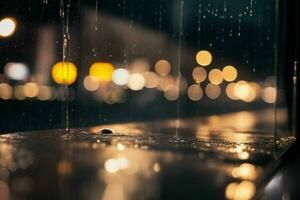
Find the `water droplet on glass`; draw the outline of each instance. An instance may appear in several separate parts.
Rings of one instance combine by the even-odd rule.
[[[106,129],[103,129],[101,130],[101,134],[113,134],[113,130],[105,128]]]
[[[95,5],[95,29],[97,32],[98,28],[98,0],[96,0]]]

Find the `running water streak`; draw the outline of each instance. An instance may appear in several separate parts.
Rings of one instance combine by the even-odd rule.
[[[128,60],[128,54],[126,45],[124,45],[123,54],[123,62],[125,66]],[[125,21],[126,16],[126,12],[127,4],[126,0],[123,0],[123,4],[122,2],[123,6],[123,18]]]
[[[183,31],[183,19],[184,1],[182,0],[180,2],[180,6],[178,22],[179,27],[178,32],[178,40],[177,59],[177,77],[176,81],[177,87],[178,97],[176,106],[176,113],[177,117],[175,126],[176,128],[176,137],[178,137],[179,130],[180,126],[180,90],[181,72],[181,54]]]
[[[98,0],[96,0],[95,3],[95,31],[99,30],[98,29]]]
[[[62,31],[63,47],[62,52],[63,50],[63,57],[62,64],[63,62],[62,73],[63,84],[62,87],[62,114],[63,112],[62,119],[64,126],[65,124],[65,129],[68,134],[69,131],[69,114],[68,95],[69,97],[68,88],[68,72],[69,64],[70,58],[69,60],[70,54],[70,47],[69,43],[70,39],[69,24],[69,16],[70,12],[71,0],[67,0],[66,5],[65,4],[64,0],[60,0],[60,13],[62,24]]]

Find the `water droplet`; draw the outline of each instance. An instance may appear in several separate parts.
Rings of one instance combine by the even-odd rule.
[[[113,134],[113,130],[105,128],[106,129],[103,129],[101,130],[101,134]]]
[[[253,14],[253,0],[250,0],[250,16],[254,15]]]
[[[95,25],[94,28],[95,26],[95,31],[99,30],[98,29],[98,0],[96,0],[95,5]]]

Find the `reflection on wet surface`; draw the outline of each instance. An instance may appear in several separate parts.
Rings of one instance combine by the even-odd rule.
[[[272,134],[265,131],[253,133],[262,123],[256,114],[249,112],[243,112],[234,114],[221,116],[214,116],[204,119],[189,119],[180,121],[181,127],[175,132],[176,123],[172,120],[156,122],[109,125],[73,130],[67,135],[62,135],[62,131],[45,131],[30,133],[5,134],[0,136],[0,199],[6,200],[11,199],[101,199],[105,200],[134,199],[252,199],[260,188],[256,188],[263,178],[270,165],[276,161],[276,153],[286,148],[293,138],[285,138],[275,142]],[[230,120],[237,120],[235,127],[226,127]],[[279,143],[281,148],[275,148]],[[104,129],[106,134],[102,134]],[[109,129],[111,133],[107,134]]]

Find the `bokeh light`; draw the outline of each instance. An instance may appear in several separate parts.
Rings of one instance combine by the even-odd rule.
[[[235,84],[234,89],[234,95],[238,98],[242,100],[244,100],[249,96],[251,88],[250,87],[246,81],[240,80],[242,81],[239,81]]]
[[[118,68],[120,69],[117,69],[113,72],[112,77],[113,82],[117,85],[121,85],[119,86],[126,85],[128,82],[129,78],[129,74],[127,70],[122,68]]]
[[[39,86],[37,97],[39,100],[43,101],[50,100],[52,96],[52,91],[51,87],[47,86]]]
[[[223,71],[223,76],[224,80],[229,81],[233,81],[237,78],[238,74],[238,73],[235,67],[230,65],[228,65],[224,67],[222,71]]]
[[[227,97],[233,100],[238,100],[238,97],[235,96],[234,90],[236,83],[229,83],[226,87],[226,93]]]
[[[159,78],[157,74],[153,72],[145,72],[144,74],[145,82],[146,80],[145,87],[148,88],[153,88],[158,87],[159,83]]]
[[[114,67],[111,63],[105,62],[95,62],[97,63],[92,64],[89,70],[89,75],[99,80],[99,81],[108,82],[112,80],[112,75],[114,71]]]
[[[124,157],[119,157],[121,158],[112,158],[105,161],[104,166],[105,170],[110,173],[115,173],[119,171],[119,170],[123,170],[128,168],[129,164],[129,163],[128,159]]]
[[[207,65],[211,64],[212,60],[212,54],[208,51],[204,50],[199,51],[196,55],[196,60],[199,65],[204,66],[209,66]]]
[[[16,29],[17,23],[16,25],[16,20],[14,18],[9,17],[2,19],[0,22],[0,37],[8,37],[14,34]]]
[[[144,88],[145,84],[145,78],[140,74],[138,73],[134,73],[129,76],[129,80],[127,84],[130,89],[134,91],[142,90]]]
[[[24,95],[27,97],[32,98],[37,96],[39,92],[39,88],[37,84],[32,82],[28,83],[25,84],[23,90],[24,88]]]
[[[155,162],[153,166],[153,170],[156,172],[159,172],[161,169],[160,163],[156,162]]]
[[[14,95],[17,100],[22,100],[26,99],[26,97],[24,93],[24,86],[22,85],[17,85],[16,87],[15,85],[14,91]]]
[[[9,78],[13,80],[15,80],[19,81],[24,80],[28,78],[29,72],[27,65],[23,63],[19,63],[9,62],[11,63],[7,63],[4,68],[5,75]]]
[[[166,60],[159,60],[155,65],[155,70],[159,75],[164,76],[168,75],[169,74],[171,70],[171,66],[169,62]]]
[[[179,91],[177,86],[175,85],[169,85],[169,87],[168,85],[164,91],[164,95],[166,99],[170,101],[174,101],[178,99],[179,97]]]
[[[197,82],[195,83],[200,83],[204,81],[205,81],[205,80],[207,77],[207,72],[205,68],[201,67],[198,67],[194,68],[192,73],[193,79]]]
[[[65,176],[71,174],[72,170],[72,163],[70,161],[64,160],[62,160],[58,163],[57,168],[58,174],[61,175]]]
[[[210,83],[206,85],[205,92],[208,98],[212,99],[216,99],[220,96],[221,92],[221,89],[219,85],[215,85],[215,84]]]
[[[262,99],[267,103],[275,103],[276,101],[277,96],[276,92],[276,88],[272,87],[267,87],[263,89],[262,94]]]
[[[235,182],[233,183],[228,184],[226,188],[225,193],[226,198],[231,200],[234,199],[235,193],[238,186],[238,183]]]
[[[249,93],[247,97],[242,100],[249,103],[255,100],[257,95],[256,94],[255,90],[252,88],[250,84],[248,84],[249,86]]]
[[[249,159],[250,155],[249,156],[249,152],[243,151],[239,152],[238,153],[238,158],[242,160],[246,160]]]
[[[13,93],[13,89],[12,88],[9,84],[5,83],[0,83],[0,98],[4,100],[8,100],[12,98]]]
[[[149,71],[149,62],[146,60],[142,58],[137,58],[139,59],[134,59],[134,60],[130,62],[129,67],[129,71],[132,73],[143,73],[147,71]]]
[[[223,74],[221,70],[217,69],[214,69],[210,71],[208,77],[210,82],[216,85],[218,85],[222,83],[223,81]]]
[[[256,188],[253,182],[247,181],[243,181],[240,183],[235,183],[237,182],[231,183],[227,186],[225,191],[225,195],[227,199],[235,200],[239,200],[243,199],[244,200],[248,200],[252,199],[256,192]]]
[[[254,165],[247,163],[243,163],[238,167],[233,168],[232,172],[231,172],[233,177],[236,178],[238,178],[250,180],[255,180],[257,176],[257,174],[256,167]]]
[[[165,91],[168,86],[175,85],[176,83],[174,82],[176,82],[174,78],[172,77],[174,76],[169,75],[168,76],[162,77],[159,78],[159,82],[158,89],[162,91]]]
[[[58,84],[65,84],[70,85],[74,83],[76,81],[77,77],[77,69],[75,65],[71,62],[57,62],[52,68],[52,77],[55,83],[56,82]]]
[[[96,91],[99,87],[99,81],[95,78],[91,76],[86,76],[84,79],[83,84],[85,89],[89,91]]]
[[[190,86],[189,85],[187,93],[190,100],[194,101],[198,101],[202,98],[203,94],[203,90],[202,89],[199,85],[195,84]]]

